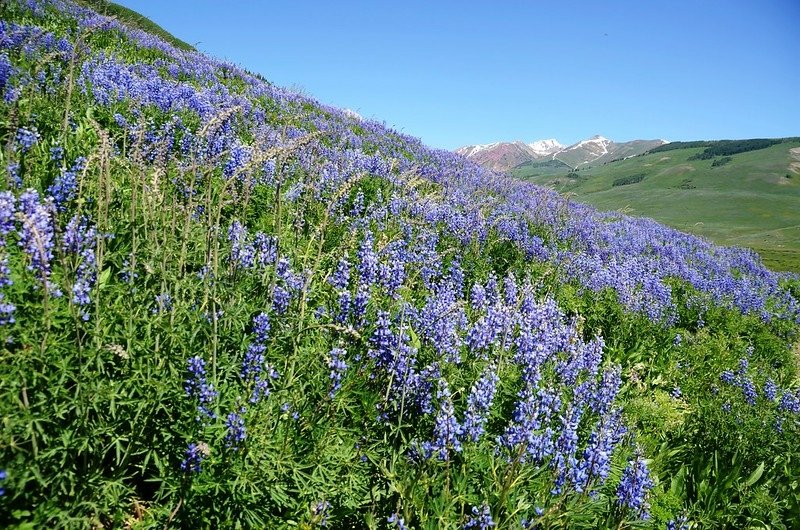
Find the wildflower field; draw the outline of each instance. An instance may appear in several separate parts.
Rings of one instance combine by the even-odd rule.
[[[405,529],[572,528],[799,528],[800,520],[800,410],[798,332],[800,321],[800,278],[768,271],[753,251],[717,246],[645,219],[596,211],[539,187],[487,171],[455,154],[427,148],[415,139],[271,84],[243,69],[182,48],[66,0],[7,0],[0,5],[0,346],[0,526],[11,528],[391,528]]]

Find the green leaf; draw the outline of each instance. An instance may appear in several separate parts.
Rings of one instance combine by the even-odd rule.
[[[746,482],[746,486],[751,486],[759,480],[763,474],[765,466],[765,462],[761,462],[761,464],[753,472],[748,478]]]
[[[106,284],[107,284],[110,277],[111,271],[108,267],[102,271],[98,277],[98,279],[97,283],[99,288],[101,288]]]

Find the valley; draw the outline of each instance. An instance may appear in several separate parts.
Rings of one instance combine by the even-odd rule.
[[[800,272],[800,149],[800,139],[788,139],[784,142],[763,149],[734,154],[728,158],[695,159],[705,148],[691,147],[651,153],[573,171],[566,171],[546,165],[516,167],[509,172],[513,176],[552,188],[576,201],[589,204],[601,210],[617,210],[629,215],[650,217],[675,228],[708,238],[718,244],[748,247],[758,251],[767,266],[775,270]],[[624,183],[630,177],[640,177],[636,182]]]

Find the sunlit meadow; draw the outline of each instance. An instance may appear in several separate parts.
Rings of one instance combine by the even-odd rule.
[[[492,173],[452,153],[427,148],[414,138],[278,87],[240,68],[173,45],[66,0],[10,0],[0,5],[0,138],[3,176],[0,194],[0,525],[15,528],[664,528],[800,527],[800,395],[797,382],[800,280],[768,271],[753,251],[721,247],[643,219],[599,212],[544,189]]]

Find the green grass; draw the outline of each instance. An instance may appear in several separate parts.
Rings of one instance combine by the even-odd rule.
[[[153,21],[126,7],[106,0],[76,0],[76,3],[92,9],[103,15],[114,17],[128,26],[140,29],[155,35],[163,39],[177,48],[188,51],[195,51],[195,48],[191,45],[169,33]]]
[[[708,238],[718,244],[749,247],[759,252],[767,266],[775,270],[800,271],[800,169],[790,167],[792,160],[789,149],[800,147],[800,141],[791,140],[765,149],[736,154],[725,165],[711,166],[717,158],[705,160],[687,160],[703,151],[702,147],[653,153],[578,171],[569,175],[564,172],[554,175],[539,168],[519,168],[511,173],[570,195],[575,200],[584,202],[603,210],[619,210],[631,215],[650,217],[676,228]],[[642,181],[615,186],[613,182],[644,174]]]

